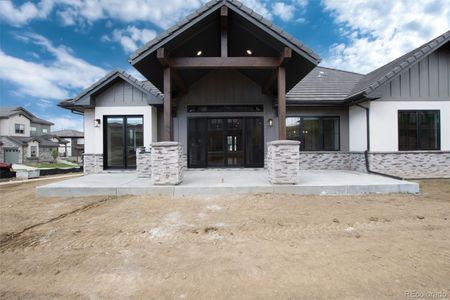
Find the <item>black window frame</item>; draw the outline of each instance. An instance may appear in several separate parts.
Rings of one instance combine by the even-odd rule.
[[[398,140],[398,151],[441,151],[441,117],[440,110],[433,109],[431,110],[422,109],[420,110],[398,110],[397,117],[398,130],[397,134]],[[421,113],[437,113],[438,121],[437,132],[436,137],[437,135],[437,149],[428,149],[423,147],[420,139],[421,135],[421,124],[420,119]],[[415,113],[416,117],[416,147],[414,148],[405,147],[401,145],[401,138],[400,133],[403,128],[400,128],[401,122],[400,124],[401,117],[399,116],[403,113]]]
[[[24,134],[25,132],[25,126],[24,124],[16,123],[15,124],[15,133],[18,134]]]
[[[306,152],[337,152],[341,151],[341,120],[340,116],[332,115],[318,115],[320,116],[314,115],[290,115],[286,117],[286,124],[288,118],[300,118],[300,126],[299,141],[301,142],[300,146],[300,150]],[[304,118],[318,118],[320,121],[320,127],[321,145],[320,150],[305,150],[305,138],[303,134]],[[323,121],[325,119],[337,119],[338,122],[337,127],[337,133],[338,131],[337,138],[338,140],[337,145],[338,145],[337,149],[329,150],[324,150],[325,141]],[[286,129],[287,132],[287,126]]]

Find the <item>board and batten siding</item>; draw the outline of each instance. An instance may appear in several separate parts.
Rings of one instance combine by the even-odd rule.
[[[94,98],[95,102],[95,106],[100,107],[129,106],[146,106],[150,101],[150,97],[137,88],[127,82],[121,80],[111,85],[110,87]]]
[[[394,100],[398,99],[405,100],[422,100],[426,99],[435,100],[448,100],[450,96],[450,47],[444,46],[400,74],[387,84],[382,87],[381,95],[383,100]]]

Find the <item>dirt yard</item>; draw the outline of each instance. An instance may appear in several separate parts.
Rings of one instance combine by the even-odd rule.
[[[316,197],[256,195],[246,196],[195,198],[131,197],[109,198],[36,199],[34,195],[36,186],[45,182],[0,186],[0,299],[44,299],[53,298],[84,299],[242,299],[315,299],[319,298],[374,299],[390,298],[401,299],[425,298],[444,299],[450,297],[450,180],[421,182],[422,195],[399,195],[340,197]]]

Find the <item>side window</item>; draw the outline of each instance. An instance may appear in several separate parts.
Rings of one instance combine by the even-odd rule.
[[[15,133],[18,134],[24,134],[25,132],[25,125],[23,124],[15,124]]]
[[[419,111],[398,111],[398,127],[399,149],[401,151],[416,150],[440,150],[440,111],[423,110]]]

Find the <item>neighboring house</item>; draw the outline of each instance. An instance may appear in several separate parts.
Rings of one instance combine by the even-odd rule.
[[[52,134],[66,141],[66,144],[59,147],[59,153],[61,157],[77,157],[81,156],[84,152],[84,133],[76,130],[61,130],[59,131],[53,131]]]
[[[226,167],[264,167],[268,141],[293,139],[301,141],[301,167],[305,169],[344,169],[376,172],[400,176],[450,177],[450,31],[386,65],[366,75],[316,66],[321,61],[313,51],[281,29],[237,1],[222,0],[209,3],[139,49],[130,58],[130,62],[147,80],[142,82],[122,71],[113,71],[74,98],[60,102],[60,106],[84,115],[85,149],[84,160],[86,173],[97,172],[106,169],[132,169],[136,167],[136,148],[157,141],[178,141],[182,145],[186,163],[189,168]]]
[[[66,142],[50,135],[52,123],[37,117],[27,110],[21,107],[10,108],[8,107],[0,107],[0,143],[0,161],[12,163],[46,162],[54,160],[51,154],[53,150],[58,148],[61,143]]]

